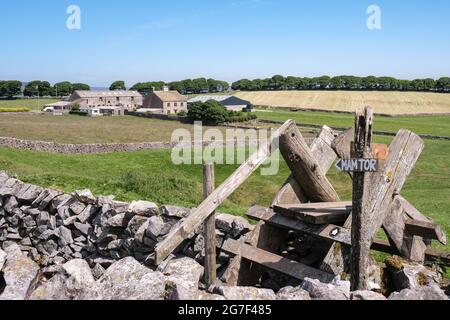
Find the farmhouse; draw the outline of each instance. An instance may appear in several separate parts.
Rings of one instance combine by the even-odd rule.
[[[205,102],[209,100],[214,100],[218,102],[224,106],[227,110],[234,111],[251,111],[252,104],[248,101],[239,98],[235,96],[226,95],[222,95],[214,96],[202,95],[204,96],[198,96],[191,99],[187,102],[190,104],[197,102]]]
[[[143,97],[139,92],[135,91],[115,90],[117,91],[76,91],[70,96],[69,101],[74,105],[79,105],[81,109],[98,107],[113,106],[122,107],[129,111],[133,111],[142,106],[143,101]]]
[[[143,104],[143,108],[151,110],[152,112],[166,114],[174,114],[178,113],[182,111],[187,112],[187,98],[177,91],[165,89],[162,91],[155,91],[149,94],[144,100]]]

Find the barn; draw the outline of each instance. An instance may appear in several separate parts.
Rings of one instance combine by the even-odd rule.
[[[253,107],[250,101],[244,100],[239,98],[235,96],[227,95],[219,95],[215,96],[206,95],[197,96],[192,98],[188,101],[188,105],[197,102],[205,102],[209,100],[214,100],[218,102],[224,106],[227,110],[236,111],[251,111]]]

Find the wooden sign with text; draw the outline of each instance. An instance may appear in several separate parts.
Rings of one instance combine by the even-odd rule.
[[[344,172],[377,172],[379,167],[377,159],[339,159],[337,163],[336,164],[336,168],[341,171]]]

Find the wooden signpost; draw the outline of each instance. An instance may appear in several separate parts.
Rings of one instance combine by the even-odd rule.
[[[378,160],[376,159],[368,159],[361,158],[357,159],[339,159],[336,164],[336,168],[341,171],[344,172],[356,172],[360,173],[369,172],[377,172],[378,170]]]
[[[374,160],[369,158],[371,155],[372,135],[373,117],[373,109],[366,108],[356,115],[355,126],[355,141],[352,145],[352,154],[353,160],[348,160],[347,172],[353,172],[353,194],[352,219],[351,240],[352,244],[351,251],[351,284],[352,290],[368,290],[370,254],[371,242],[370,225],[367,204],[370,193],[370,177],[368,173],[377,171]]]
[[[204,226],[205,255],[205,283],[208,288],[215,284],[217,277],[216,235],[216,216],[214,211],[206,220]],[[214,165],[212,164],[204,164],[204,172],[203,191],[205,200],[214,190],[215,178]]]

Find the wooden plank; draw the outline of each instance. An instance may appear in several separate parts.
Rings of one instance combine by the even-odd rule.
[[[243,164],[220,186],[206,199],[199,206],[189,217],[185,219],[183,223],[169,233],[165,240],[161,242],[156,246],[155,253],[155,263],[158,265],[163,262],[166,257],[170,254],[202,224],[211,214],[259,168],[270,156],[273,151],[271,147],[276,147],[278,137],[285,132],[288,128],[295,127],[295,121],[289,120],[277,131],[274,140],[261,147]]]
[[[222,274],[221,281],[223,282],[228,286],[238,286],[240,270],[242,262],[242,258],[240,255],[236,255],[236,256],[232,258],[230,262],[228,267],[223,275]]]
[[[308,202],[308,199],[299,185],[295,180],[291,174],[281,188],[273,201],[272,205],[284,204],[288,203],[295,204],[293,203],[299,204]]]
[[[351,244],[351,239],[350,230],[332,224],[324,225],[314,225],[305,223],[297,219],[291,218],[284,215],[275,213],[272,209],[259,206],[253,206],[246,214],[248,218],[258,221],[263,221],[269,224],[282,229],[294,231],[314,236],[327,241],[341,243],[349,245]]]
[[[282,205],[278,206],[274,206],[273,208],[276,213],[283,214],[290,217],[298,219],[306,223],[321,225],[329,223],[343,223],[347,218],[350,214],[352,209],[351,205],[347,206],[340,206],[336,205],[329,207],[320,207],[316,208],[309,205],[305,206],[299,205]]]
[[[370,228],[370,213],[367,209],[371,187],[370,182],[370,176],[374,173],[362,172],[353,172],[353,195],[351,239],[352,243],[351,250],[351,257],[350,271],[351,287],[353,291],[360,290],[369,290],[369,268],[371,256],[370,248],[372,241],[372,236]],[[373,122],[374,114],[372,108],[368,107],[357,113],[355,119],[355,141],[352,145],[352,159],[367,159],[371,158],[371,151],[373,131]]]
[[[323,172],[327,173],[333,165],[337,157],[336,153],[334,151],[331,146],[336,136],[334,132],[330,127],[324,126],[321,131],[318,137],[313,142],[310,147],[311,154],[312,154],[319,164],[320,167]]]
[[[405,218],[404,209],[398,199],[394,199],[389,215],[386,218],[383,224],[383,228],[390,239],[390,241],[396,248],[400,255],[412,261],[416,262],[423,263],[425,259],[426,244],[419,239],[405,229]]]
[[[389,153],[384,169],[374,175],[372,190],[367,203],[367,216],[370,223],[370,233],[373,237],[381,227],[392,205],[394,197],[400,194],[402,188],[424,148],[424,142],[419,136],[407,130],[401,129],[390,146]]]
[[[247,212],[247,216],[252,219],[260,221],[262,226],[263,222],[282,229],[295,231],[317,237],[319,239],[337,243],[348,249],[351,245],[351,237],[350,230],[345,228],[330,224],[322,227],[312,225],[308,225],[297,220],[275,213],[272,209],[259,206],[254,206]],[[394,245],[393,247],[388,240],[375,239],[372,244],[371,249],[377,251],[392,254],[400,254]],[[425,254],[428,260],[434,261],[439,260],[450,265],[450,254],[439,253],[428,247]],[[338,236],[334,237],[330,235],[335,233],[338,232]],[[253,242],[247,243],[253,245]]]
[[[236,256],[230,263],[221,280],[232,286],[254,286],[258,284],[260,279],[264,272],[264,270],[259,266],[245,260],[243,261],[240,256]],[[259,221],[245,243],[253,247],[272,252],[278,252],[280,245],[284,243],[284,239],[287,234],[284,230],[278,229],[261,221]]]
[[[427,248],[425,254],[426,261],[437,262],[450,266],[450,253],[442,253],[438,252],[431,248]],[[386,240],[375,239],[372,245],[373,250],[387,253],[392,254],[399,254],[398,250],[393,246],[391,246],[390,242]]]
[[[284,132],[280,134],[280,152],[291,170],[295,179],[311,202],[331,202],[340,201],[339,196],[325,175],[325,174],[318,162],[307,145],[302,135],[295,125],[292,123]]]
[[[405,222],[405,228],[410,234],[416,235],[428,240],[438,240],[442,239],[443,233],[439,225],[431,222],[419,221],[411,219],[407,219]],[[446,245],[446,241],[445,239],[443,244]]]
[[[211,215],[205,220],[204,228],[205,250],[205,283],[208,288],[215,284],[217,277],[217,271],[216,238],[216,215],[214,210]],[[213,193],[215,186],[215,181],[214,164],[205,164],[204,166],[203,177],[204,175],[203,188],[204,198],[207,199],[209,195]]]
[[[421,222],[430,223],[434,223],[432,219],[426,217],[411,204],[405,199],[401,196],[396,196],[395,200],[399,202],[403,209],[407,217],[416,221]],[[438,240],[441,244],[446,245],[447,243],[447,239],[445,234],[439,225],[434,224],[433,228],[435,233],[430,239]]]
[[[324,172],[328,172],[336,159],[336,154],[331,147],[331,145],[335,137],[335,132],[330,128],[324,125],[319,135],[313,142],[311,146],[311,152],[318,162]],[[292,174],[286,181],[276,196],[273,202],[273,205],[286,204],[298,204],[305,203],[309,201],[304,192],[296,181]]]
[[[334,277],[333,275],[327,273],[295,261],[284,258],[272,253],[248,245],[232,239],[225,241],[225,242],[222,248],[223,251],[243,258],[271,270],[273,270],[289,276],[295,279],[300,280],[307,278],[317,279],[324,283],[328,283],[332,281]]]
[[[338,157],[342,159],[347,159],[347,160],[351,158],[351,146],[354,140],[355,133],[355,129],[353,128],[349,128],[341,134],[336,137],[331,146],[334,150]]]

